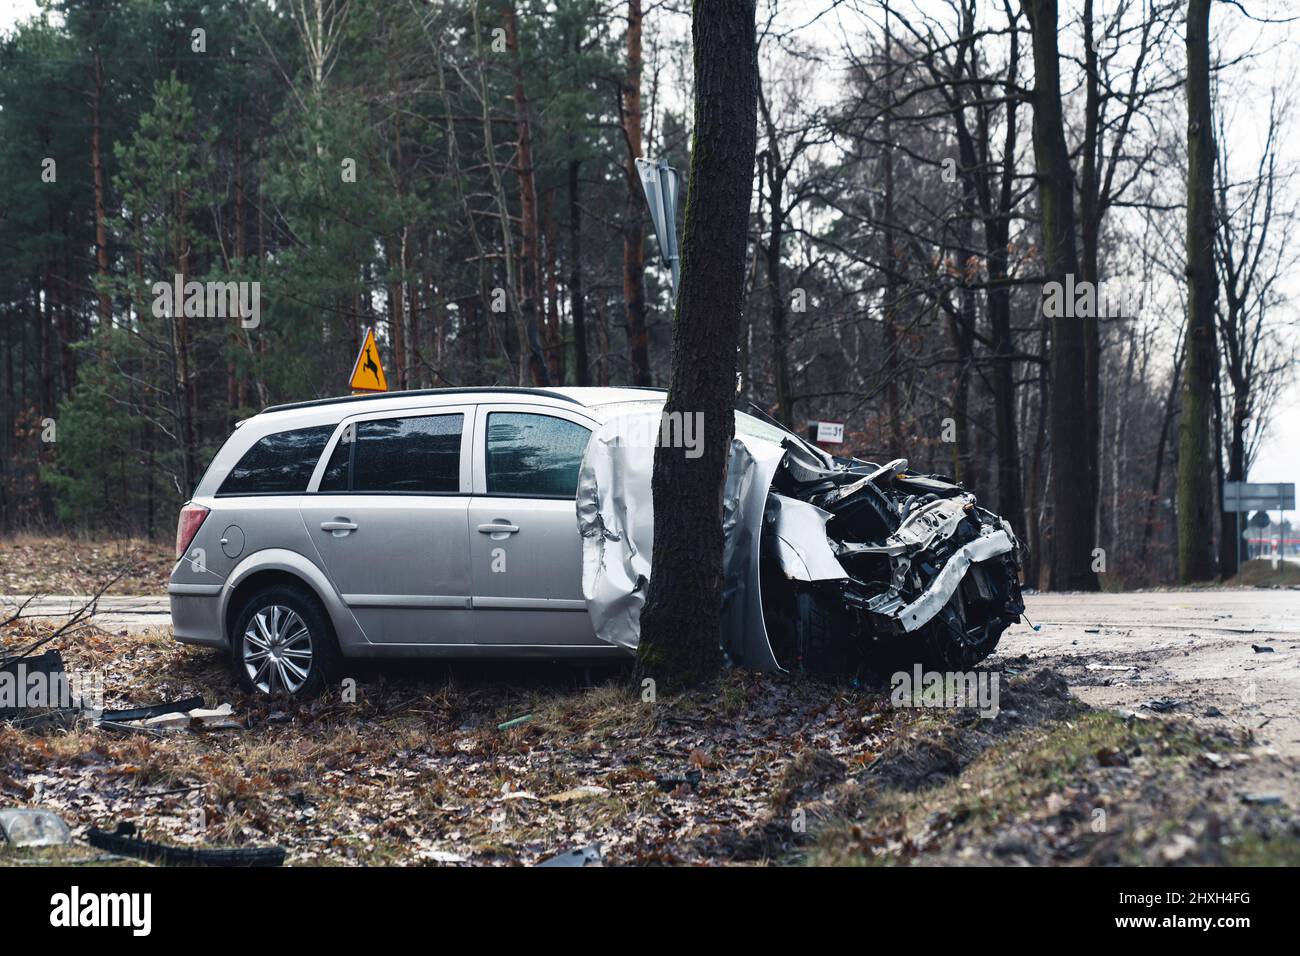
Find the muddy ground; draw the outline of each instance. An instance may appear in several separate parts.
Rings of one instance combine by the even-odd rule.
[[[281,706],[247,698],[234,690],[219,654],[177,646],[148,613],[104,618],[59,643],[70,666],[103,671],[109,708],[201,695],[209,705],[232,703],[240,729],[155,736],[76,724],[0,728],[0,806],[45,806],[61,814],[78,836],[130,819],[151,839],[183,845],[285,847],[289,864],[533,864],[565,851],[592,847],[605,864],[1145,864],[1300,863],[1298,806],[1300,590],[1218,590],[1029,597],[1030,625],[1014,626],[986,669],[999,680],[998,714],[986,719],[970,708],[898,706],[887,687],[732,672],[704,689],[644,702],[619,671],[588,672],[559,666],[393,664],[355,669],[355,700],[343,685],[312,703]],[[57,860],[124,864],[80,843],[58,851],[0,848],[0,864],[36,865]],[[3,628],[0,639],[11,648],[51,630],[50,621],[23,619]]]

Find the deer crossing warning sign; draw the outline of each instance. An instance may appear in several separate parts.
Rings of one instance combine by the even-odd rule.
[[[367,332],[350,377],[349,384],[352,390],[360,392],[386,392],[388,388],[385,375],[381,365],[373,328]]]

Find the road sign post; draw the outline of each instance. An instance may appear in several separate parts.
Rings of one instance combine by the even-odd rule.
[[[349,385],[354,393],[379,392],[386,392],[388,388],[385,375],[381,364],[373,328],[367,331],[349,379]]]
[[[1275,570],[1280,564],[1284,542],[1282,528],[1285,512],[1295,509],[1296,483],[1251,483],[1239,481],[1223,483],[1222,510],[1227,513],[1237,512],[1238,540],[1237,544],[1238,564],[1239,570],[1241,565],[1242,514],[1257,511],[1267,512],[1274,510],[1279,511],[1276,555],[1274,562]]]

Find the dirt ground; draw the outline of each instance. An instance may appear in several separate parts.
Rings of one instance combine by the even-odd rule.
[[[529,864],[588,847],[607,865],[646,864],[1300,864],[1300,725],[1300,589],[1216,590],[1029,596],[1029,624],[1012,627],[985,669],[1000,682],[998,715],[893,699],[889,687],[733,672],[706,688],[645,702],[620,673],[541,665],[395,663],[354,668],[355,690],[341,684],[320,700],[288,706],[247,698],[235,690],[220,654],[176,645],[158,621],[163,602],[126,598],[59,645],[71,667],[103,672],[108,708],[202,695],[208,705],[232,703],[240,729],[143,735],[78,723],[0,727],[0,806],[45,806],[61,814],[81,840],[88,829],[130,820],[149,838],[181,845],[285,847],[289,864]],[[35,865],[56,861],[120,863],[80,843],[57,852],[0,847],[0,864]],[[51,631],[50,621],[22,619],[0,630],[0,642],[10,649]]]

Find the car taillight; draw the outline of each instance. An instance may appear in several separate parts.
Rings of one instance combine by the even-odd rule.
[[[205,506],[189,503],[184,505],[179,514],[176,538],[176,558],[180,559],[186,552],[189,546],[210,510]]]

